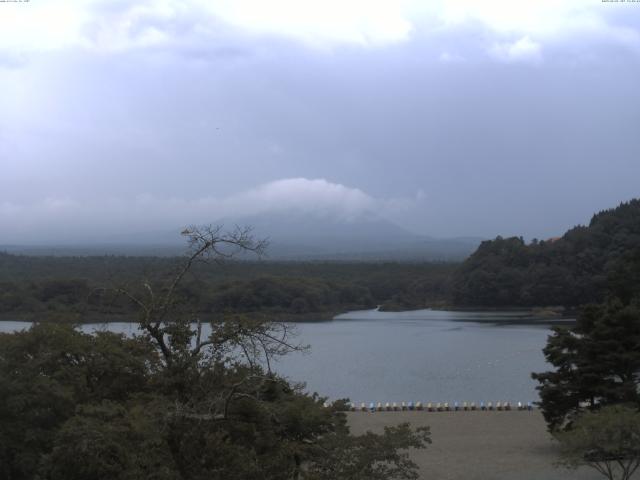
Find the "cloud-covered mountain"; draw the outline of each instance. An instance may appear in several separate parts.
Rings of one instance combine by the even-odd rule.
[[[475,250],[482,239],[476,237],[440,239],[415,234],[370,212],[353,217],[338,216],[292,210],[281,211],[220,219],[216,224],[230,231],[237,227],[251,227],[253,236],[257,239],[267,239],[268,247],[265,258],[271,260],[405,261],[455,261],[464,259]],[[174,255],[182,253],[185,248],[184,238],[180,234],[180,228],[170,230],[124,233],[106,236],[99,241],[53,244],[0,246],[0,250],[37,255],[91,255],[114,254],[137,255]]]
[[[475,238],[437,239],[416,234],[371,212],[364,212],[357,216],[345,217],[290,211],[279,212],[228,219],[222,222],[226,225],[250,225],[256,238],[267,238],[269,241],[268,258],[296,260],[297,259],[372,260],[457,260],[466,257],[476,248],[480,240]]]
[[[479,243],[479,239],[436,239],[418,234],[390,220],[397,211],[415,208],[422,200],[421,194],[411,198],[377,199],[358,189],[318,179],[293,178],[275,181],[223,198],[206,198],[194,201],[160,200],[149,197],[141,198],[126,212],[119,204],[103,205],[100,216],[91,215],[96,210],[73,202],[50,202],[46,205],[23,213],[32,220],[39,217],[46,224],[46,213],[52,209],[76,221],[75,228],[52,236],[55,230],[28,242],[2,242],[7,250],[39,254],[87,254],[120,253],[140,255],[163,255],[181,253],[185,244],[179,232],[187,225],[218,224],[228,231],[237,227],[252,227],[255,238],[269,240],[268,257],[272,259],[401,260],[459,260],[470,254]]]
[[[36,203],[0,202],[0,244],[16,243],[42,244],[92,243],[136,238],[135,232],[165,232],[184,225],[235,222],[239,219],[248,218],[244,223],[252,224],[256,221],[264,225],[271,222],[262,220],[264,216],[273,216],[276,223],[279,216],[287,218],[295,216],[301,221],[311,218],[350,222],[368,217],[374,212],[376,217],[391,219],[397,214],[415,207],[421,200],[420,195],[404,198],[376,198],[359,189],[322,179],[285,178],[220,197],[210,196],[194,198],[139,195],[132,199],[122,198],[80,200],[72,197],[47,199]],[[158,240],[163,243],[164,234],[158,233]],[[141,235],[148,242],[146,234]],[[287,232],[294,230],[292,225]]]

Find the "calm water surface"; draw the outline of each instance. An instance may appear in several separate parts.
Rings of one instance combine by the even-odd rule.
[[[424,402],[485,401],[532,401],[537,399],[534,382],[530,377],[531,371],[542,371],[548,368],[541,351],[550,332],[548,325],[530,325],[516,324],[522,315],[517,313],[457,312],[423,310],[397,313],[368,310],[339,315],[334,321],[297,324],[297,341],[312,346],[309,353],[294,353],[279,360],[273,368],[293,381],[307,381],[307,390],[318,392],[333,399],[348,397],[355,402],[420,401]],[[138,332],[135,323],[83,324],[82,330],[89,332],[104,328],[129,334]],[[30,326],[24,322],[0,322],[0,331],[14,331]]]

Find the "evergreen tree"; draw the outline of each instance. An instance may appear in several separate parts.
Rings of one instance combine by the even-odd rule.
[[[545,418],[552,431],[569,425],[576,415],[585,409],[596,409],[604,405],[625,403],[640,404],[640,309],[637,304],[624,305],[620,300],[615,299],[601,305],[592,305],[585,308],[580,315],[575,326],[570,328],[556,327],[544,350],[545,358],[557,370],[531,374],[539,383],[540,403]]]

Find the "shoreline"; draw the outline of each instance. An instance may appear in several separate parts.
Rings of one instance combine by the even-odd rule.
[[[347,310],[318,312],[295,313],[247,312],[235,314],[241,316],[261,316],[268,321],[290,323],[315,323],[332,322],[337,320],[346,321],[351,319],[337,319],[339,317],[358,312],[378,312],[386,314],[400,313],[399,314],[423,311],[437,311],[459,313],[507,314],[511,313],[516,315],[505,319],[497,318],[452,319],[450,320],[475,323],[537,325],[541,324],[558,325],[569,324],[575,322],[574,310],[564,314],[550,314],[551,309],[547,307],[536,307],[532,308],[516,307],[511,308],[465,307],[450,306],[446,307],[431,307],[403,310],[385,310],[380,307],[360,309],[356,307]],[[137,323],[137,314],[81,314],[77,312],[70,312],[66,314],[62,312],[21,312],[17,313],[0,313],[0,322],[12,321],[19,322],[44,322],[80,324]],[[204,314],[202,318],[203,322],[209,323],[212,316]]]
[[[384,304],[377,307],[379,311],[387,313],[396,313],[409,312],[423,310],[444,311],[466,313],[470,312],[487,313],[520,313],[527,318],[536,318],[552,320],[559,319],[564,319],[569,320],[574,319],[578,312],[578,308],[568,308],[560,306],[534,306],[530,307],[510,306],[498,307],[476,306],[444,305],[434,305],[411,309],[405,309],[385,308]]]
[[[47,317],[51,313],[0,313],[0,322],[25,322],[89,324],[130,323],[139,323],[136,318],[138,314],[92,314],[82,315],[75,312],[70,312],[66,319],[64,313],[56,313],[55,318]],[[307,313],[303,314],[275,314],[260,312],[250,312],[234,314],[240,316],[261,316],[269,321],[291,323],[314,323],[329,322],[342,313],[333,311],[331,312]],[[212,319],[212,315],[201,315],[203,323],[209,323]],[[343,313],[348,313],[352,310]]]

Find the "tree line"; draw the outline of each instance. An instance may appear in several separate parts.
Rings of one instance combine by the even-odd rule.
[[[594,215],[588,226],[576,226],[558,239],[525,241],[522,237],[502,238],[483,242],[464,263],[356,262],[279,262],[263,261],[231,261],[218,268],[205,264],[193,265],[194,276],[183,284],[180,292],[184,299],[197,305],[203,315],[221,312],[259,312],[298,319],[325,318],[342,311],[379,305],[386,310],[396,310],[443,306],[486,307],[527,307],[557,305],[573,307],[592,302],[602,302],[612,289],[624,302],[636,295],[640,285],[640,200],[633,200]],[[55,320],[64,317],[76,320],[131,315],[135,310],[127,301],[96,291],[104,285],[126,284],[145,277],[150,282],[158,281],[157,272],[171,270],[181,259],[168,257],[133,257],[111,256],[76,257],[35,257],[0,253],[0,316],[14,318],[29,316]]]
[[[634,199],[613,209],[603,211],[594,215],[588,226],[578,226],[568,231],[560,238],[541,241],[535,239],[527,244],[522,237],[498,238],[492,241],[485,241],[453,274],[451,282],[451,302],[456,305],[491,306],[519,306],[523,307],[553,305],[560,305],[574,307],[588,303],[603,301],[612,291],[625,302],[638,294],[640,286],[640,199]]]
[[[575,325],[554,328],[543,351],[548,363],[553,366],[552,370],[531,374],[538,383],[541,409],[550,431],[559,442],[562,454],[561,463],[571,468],[581,465],[589,465],[610,480],[631,478],[640,466],[640,203],[636,200],[594,216],[589,227],[579,227],[570,231],[561,239],[548,246],[536,244],[529,247],[529,254],[547,252],[540,257],[547,262],[556,255],[561,268],[575,275],[563,277],[560,287],[568,289],[565,298],[558,292],[558,299],[581,304]],[[522,260],[522,246],[513,241],[515,254],[510,258]],[[577,284],[584,285],[592,297],[576,295]]]
[[[202,263],[193,266],[193,275],[181,283],[176,295],[182,301],[196,307],[200,315],[211,316],[227,313],[259,313],[281,319],[308,320],[324,319],[346,310],[371,308],[382,304],[388,309],[415,308],[446,301],[448,280],[456,265],[447,263],[382,263],[229,261],[215,266]],[[144,257],[27,257],[0,253],[0,316],[13,319],[85,321],[135,316],[135,306],[127,299],[103,287],[132,284],[143,278],[150,284],[164,281],[160,272],[170,271],[180,264],[180,258]]]

